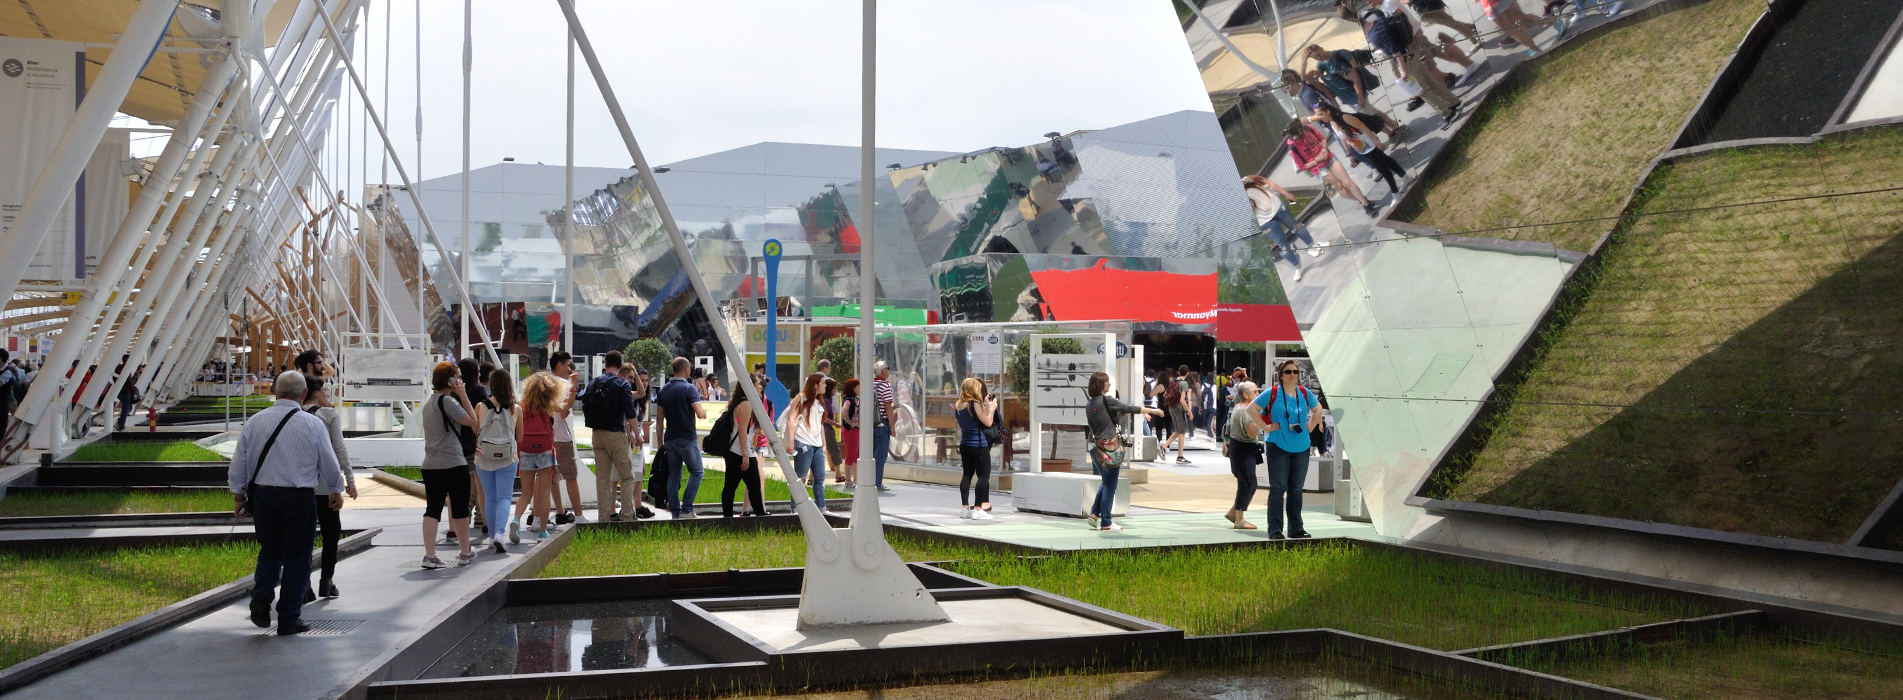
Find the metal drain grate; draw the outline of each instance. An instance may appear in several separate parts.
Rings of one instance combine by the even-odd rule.
[[[1471,360],[1471,354],[1461,353],[1437,353],[1416,383],[1404,395],[1410,398],[1437,398],[1445,396],[1463,370]]]
[[[352,631],[364,624],[366,620],[353,620],[333,619],[317,620],[304,620],[310,627],[300,635],[341,635]],[[274,624],[262,634],[269,636],[277,634],[277,626]]]

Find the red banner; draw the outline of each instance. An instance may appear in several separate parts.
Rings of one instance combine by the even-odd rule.
[[[1047,270],[1030,272],[1049,311],[1049,318],[1062,321],[1097,320],[1163,321],[1188,325],[1210,324],[1216,320],[1216,275],[1212,273],[1196,275],[1156,271],[1136,271],[1108,268],[1105,260],[1099,260],[1096,266],[1079,270]]]
[[[1216,334],[1217,340],[1227,342],[1302,343],[1302,337],[1291,307],[1284,305],[1240,304],[1222,304],[1217,307],[1218,324]]]

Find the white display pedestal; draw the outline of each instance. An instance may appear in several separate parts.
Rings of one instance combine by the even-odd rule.
[[[1099,477],[1089,474],[1057,473],[1026,473],[1013,475],[1012,503],[1016,510],[1068,517],[1082,517],[1088,512],[1102,482]],[[1130,484],[1128,478],[1120,476],[1116,495],[1112,507],[1112,517],[1128,515]]]

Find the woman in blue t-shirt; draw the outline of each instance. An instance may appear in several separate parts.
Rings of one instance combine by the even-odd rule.
[[[1268,427],[1263,460],[1271,483],[1268,501],[1268,537],[1273,540],[1283,539],[1284,502],[1286,502],[1287,538],[1308,538],[1301,517],[1303,487],[1306,479],[1312,431],[1321,423],[1321,409],[1313,394],[1299,384],[1300,366],[1291,359],[1280,364],[1271,388],[1257,396],[1254,402]]]

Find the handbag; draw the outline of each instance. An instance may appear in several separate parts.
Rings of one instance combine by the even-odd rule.
[[[975,404],[965,409],[972,418],[973,422],[980,424],[980,431],[985,441],[986,447],[994,446],[1002,442],[1002,434],[1000,417],[1001,411],[994,413],[992,425],[985,425],[977,419],[975,412]]]
[[[288,412],[273,431],[262,449],[254,467],[253,472],[245,490],[245,502],[239,508],[239,518],[252,515],[252,505],[255,501],[255,493],[257,479],[265,464],[266,459],[279,435],[285,426],[299,411],[293,410]]]
[[[1120,469],[1127,463],[1130,441],[1124,436],[1121,425],[1112,417],[1110,435],[1091,435],[1090,449],[1100,469]],[[1107,412],[1100,395],[1086,409]]]

